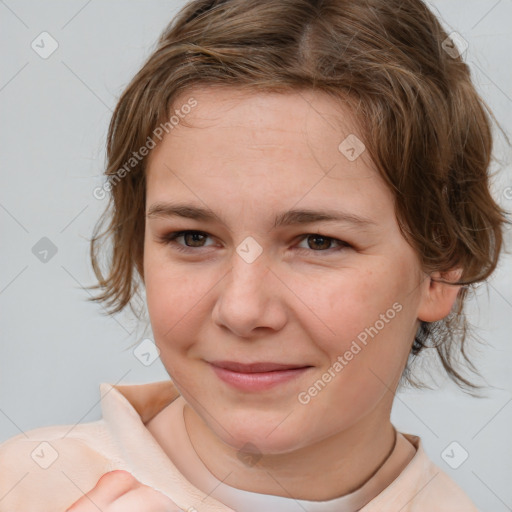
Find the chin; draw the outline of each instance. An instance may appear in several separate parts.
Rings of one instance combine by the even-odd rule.
[[[275,415],[258,419],[254,412],[243,416],[236,415],[229,419],[227,417],[222,424],[225,430],[218,425],[209,425],[219,438],[234,449],[249,453],[253,453],[256,457],[261,454],[280,454],[290,452],[300,448],[308,444],[303,431],[299,425],[284,419],[286,415]]]

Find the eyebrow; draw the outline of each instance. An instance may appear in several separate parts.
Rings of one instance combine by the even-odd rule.
[[[290,211],[281,212],[275,217],[273,229],[284,226],[308,224],[323,221],[336,221],[354,225],[362,229],[377,226],[377,222],[369,218],[360,216],[347,212],[324,209],[319,210],[303,209],[288,210]],[[161,217],[179,217],[208,222],[214,222],[218,217],[213,211],[208,208],[187,204],[182,204],[164,203],[160,202],[154,204],[149,207],[147,215],[148,218]]]

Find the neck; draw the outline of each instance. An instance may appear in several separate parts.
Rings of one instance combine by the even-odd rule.
[[[185,424],[193,447],[207,468],[216,478],[233,487],[257,493],[289,497],[302,500],[323,501],[333,499],[353,492],[366,483],[385,462],[393,450],[396,440],[396,431],[390,421],[390,407],[374,409],[371,413],[349,428],[314,444],[295,451],[282,454],[258,454],[257,465],[246,464],[239,459],[239,451],[220,440],[216,436],[187,403],[184,407]]]

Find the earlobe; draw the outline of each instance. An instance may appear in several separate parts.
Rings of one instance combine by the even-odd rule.
[[[424,284],[423,297],[418,312],[418,319],[425,322],[434,322],[442,319],[449,315],[457,298],[458,293],[461,288],[461,285],[448,284],[459,280],[462,273],[462,269],[455,269],[447,272],[434,272],[428,276]]]

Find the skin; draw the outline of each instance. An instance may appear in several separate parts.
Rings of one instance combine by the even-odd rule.
[[[103,475],[98,481],[95,487],[67,508],[65,512],[96,512],[100,510],[104,512],[113,512],[121,510],[125,512],[139,512],[143,510],[149,512],[177,512],[182,511],[174,502],[159,492],[147,486],[143,485],[128,472],[123,470],[114,470]]]
[[[395,433],[390,418],[393,398],[420,320],[435,321],[448,315],[460,288],[436,282],[435,277],[456,278],[457,273],[425,275],[416,254],[400,233],[394,213],[394,196],[380,177],[366,150],[354,162],[346,158],[337,147],[350,134],[361,134],[349,111],[320,92],[246,94],[229,88],[207,90],[198,88],[175,101],[178,107],[192,96],[199,102],[182,123],[165,136],[148,157],[146,211],[156,202],[173,201],[208,207],[218,216],[214,223],[177,217],[147,216],[144,249],[144,277],[148,309],[155,340],[163,364],[186,401],[184,419],[193,446],[210,472],[227,484],[245,490],[309,500],[328,500],[351,492],[366,482],[392,451]],[[265,361],[313,366],[296,379],[267,391],[243,392],[229,386],[214,374],[208,360]],[[307,405],[298,402],[298,394],[308,390],[351,345],[361,331],[374,324],[397,302],[402,308]],[[275,214],[293,208],[342,210],[372,219],[376,225],[363,230],[346,222],[321,222],[272,229]],[[148,426],[164,449],[173,432],[164,409]],[[260,257],[248,264],[235,250],[250,235],[262,249]],[[209,236],[194,239],[192,234],[166,244],[162,240],[167,234],[184,230],[196,230]],[[255,459],[247,464],[238,455],[241,448]],[[335,240],[346,241],[350,246],[338,245]]]

